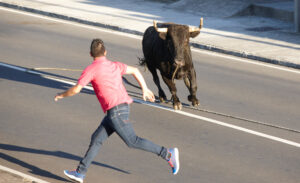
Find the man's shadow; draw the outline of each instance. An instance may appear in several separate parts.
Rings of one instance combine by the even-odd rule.
[[[49,156],[53,156],[72,160],[79,161],[81,160],[81,157],[68,153],[60,151],[51,151],[36,149],[29,148],[23,147],[7,144],[0,144],[0,149],[2,149],[8,151],[23,152],[28,153],[45,155]],[[37,175],[54,179],[62,181],[69,181],[65,179],[46,170],[44,170],[34,165],[32,165],[23,161],[6,154],[0,152],[0,158],[1,158],[12,163],[18,164],[19,165],[30,170],[30,173]],[[130,173],[121,169],[105,164],[97,162],[92,162],[92,164],[117,171],[122,172],[120,173],[130,174]]]
[[[76,79],[69,77],[42,71],[35,72],[34,70],[27,69],[27,71],[26,72],[13,69],[6,67],[4,67],[0,66],[0,79],[3,79],[18,82],[30,84],[37,85],[45,87],[63,90],[65,90],[71,87],[73,85],[61,82],[55,81],[54,79],[59,79],[68,81],[71,83],[76,83],[77,81]],[[94,95],[94,92],[90,90],[83,88],[81,92],[81,93],[90,94]]]

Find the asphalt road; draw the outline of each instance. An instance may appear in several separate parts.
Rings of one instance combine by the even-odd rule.
[[[295,183],[300,181],[300,149],[297,145],[300,141],[299,133],[231,118],[196,110],[185,109],[183,114],[146,105],[134,103],[131,107],[131,119],[137,134],[161,145],[168,147],[178,146],[180,153],[181,169],[178,175],[173,176],[166,162],[152,154],[130,149],[115,134],[107,140],[88,172],[85,182],[147,182],[228,183],[269,183]],[[98,125],[104,115],[96,98],[91,91],[86,89],[80,94],[55,103],[53,99],[56,93],[63,91],[70,86],[62,81],[76,81],[81,72],[43,70],[44,74],[64,80],[58,81],[0,66],[0,164],[51,182],[68,182],[63,173],[63,169],[75,169],[80,159],[86,151],[92,133]],[[201,103],[200,108],[249,119],[294,130],[300,131],[299,117],[300,97],[300,74],[294,72],[238,61],[233,58],[196,51],[192,52],[198,80],[198,97]],[[93,61],[89,56],[89,47],[91,39],[99,37],[105,41],[109,59],[123,62],[132,65],[137,65],[138,61],[137,57],[141,57],[141,39],[109,31],[103,31],[9,12],[0,10],[0,62],[28,68],[46,67],[82,69]],[[187,103],[187,91],[182,81],[176,81],[181,102]],[[150,89],[157,92],[149,72],[143,72]],[[129,92],[141,92],[131,86],[127,86]],[[250,133],[242,129],[247,129],[252,132],[260,132],[266,136]],[[221,123],[213,123],[201,117],[216,120]],[[134,83],[133,77],[127,76],[128,80]],[[296,145],[287,144],[284,140],[288,140]],[[274,140],[266,135],[279,138]],[[233,126],[223,126],[223,122]],[[170,108],[170,103],[164,105]]]

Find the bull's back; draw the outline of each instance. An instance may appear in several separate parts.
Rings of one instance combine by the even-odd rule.
[[[152,51],[154,46],[157,35],[157,33],[154,27],[152,26],[151,26],[147,28],[144,34],[142,42],[142,47],[145,59],[150,59],[153,55]]]

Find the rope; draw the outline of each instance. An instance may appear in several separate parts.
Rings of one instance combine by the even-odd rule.
[[[81,72],[84,70],[77,69],[73,69],[59,68],[33,68],[33,70],[55,70],[70,71]]]
[[[297,133],[300,133],[300,131],[298,130],[293,129],[277,125],[275,125],[259,121],[249,119],[231,115],[226,114],[210,110],[204,109],[199,108],[191,106],[188,104],[182,103],[184,109],[191,109],[197,111],[213,114],[225,117],[239,120],[252,123],[270,127],[284,130]],[[82,72],[82,70],[76,69],[57,68],[34,68],[30,70],[60,70],[67,71]],[[128,91],[128,93],[130,96],[138,98],[143,99],[140,94],[133,92]],[[129,82],[126,78],[122,77],[123,81],[127,84],[136,88],[141,89],[140,87],[133,84]],[[171,102],[170,100],[165,102],[167,102],[167,103]],[[154,97],[158,98],[157,96]],[[177,68],[176,69],[177,71]]]
[[[172,77],[172,81],[174,84],[174,79],[177,72],[179,68],[179,67],[178,63]]]

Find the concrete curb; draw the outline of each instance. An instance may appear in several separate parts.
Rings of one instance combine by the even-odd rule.
[[[16,5],[0,2],[0,6],[28,12],[34,13],[46,16],[74,22],[93,26],[109,29],[126,33],[142,36],[143,32],[138,31],[129,29],[121,28],[121,27],[104,24],[76,18],[63,15],[55,13],[48,12],[35,9]],[[237,51],[225,49],[217,46],[203,44],[191,41],[191,46],[195,48],[216,52],[224,54],[236,56],[238,57],[250,59],[262,62],[278,65],[297,69],[300,69],[300,64],[297,64],[281,60],[273,59],[268,58],[251,54],[247,53],[243,51]]]
[[[243,10],[239,12],[232,16],[257,16],[273,18],[284,21],[293,22],[294,20],[294,15],[293,11],[286,10],[280,9],[276,9],[272,7],[267,7],[262,5],[264,4],[260,4],[256,3],[258,4],[252,4]]]
[[[49,183],[49,182],[39,179],[23,173],[17,171],[6,167],[0,165],[0,170],[8,173],[11,174],[21,177],[22,177],[24,182],[40,183]]]

